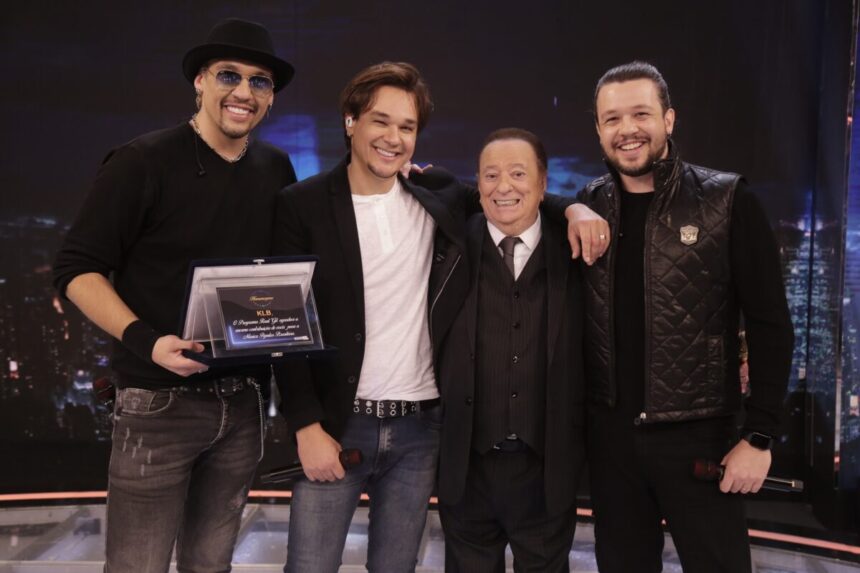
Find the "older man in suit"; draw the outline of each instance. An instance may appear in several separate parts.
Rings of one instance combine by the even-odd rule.
[[[584,386],[582,368],[582,291],[579,264],[572,260],[564,228],[540,213],[547,185],[547,156],[541,143],[533,133],[509,127],[490,134],[480,155],[478,182],[483,212],[468,221],[467,249],[471,279],[466,301],[455,319],[441,351],[439,373],[445,420],[442,430],[439,476],[440,515],[446,538],[446,572],[505,571],[505,545],[511,544],[515,571],[566,572],[575,526],[575,492],[584,458]]]

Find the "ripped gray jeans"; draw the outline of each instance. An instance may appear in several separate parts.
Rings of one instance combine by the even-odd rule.
[[[167,573],[175,542],[177,570],[181,572],[228,572],[242,513],[258,462],[262,455],[262,401],[257,386],[249,383],[243,390],[231,395],[170,390],[155,391],[137,388],[124,388],[117,391],[108,491],[105,572]]]

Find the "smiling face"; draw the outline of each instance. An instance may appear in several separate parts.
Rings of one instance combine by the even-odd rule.
[[[528,142],[518,139],[500,139],[487,144],[481,152],[479,163],[478,183],[481,204],[486,217],[495,226],[507,235],[516,236],[528,229],[536,220],[540,204],[545,194],[547,183],[546,173],[541,170],[534,150]]]
[[[399,171],[412,157],[415,148],[418,126],[418,119],[414,95],[402,89],[390,86],[381,86],[376,91],[367,109],[351,121],[347,121],[346,132],[350,140],[351,156],[350,171],[356,170],[362,179],[391,184]],[[363,192],[359,188],[353,192]]]
[[[673,129],[675,113],[673,109],[663,110],[655,83],[647,78],[629,81],[608,83],[601,88],[596,99],[596,127],[603,152],[608,162],[621,173],[622,178],[647,178],[653,183],[652,171],[654,163],[668,155],[668,139]]]
[[[201,94],[201,107],[197,117],[200,128],[204,133],[229,139],[241,139],[248,135],[262,119],[273,101],[273,93],[256,95],[251,89],[247,79],[252,76],[263,76],[272,77],[271,70],[248,63],[230,60],[217,60],[211,62],[199,73],[194,82],[195,87]],[[223,70],[233,71],[244,77],[235,88],[226,87],[216,79],[218,72]]]

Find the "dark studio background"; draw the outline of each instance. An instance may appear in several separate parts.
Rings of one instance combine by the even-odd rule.
[[[860,232],[860,141],[854,136],[856,161],[849,162],[856,14],[853,0],[778,0],[710,2],[538,1],[418,2],[204,1],[147,3],[31,2],[7,6],[0,28],[0,72],[7,82],[0,94],[5,113],[0,151],[0,470],[2,493],[104,489],[111,426],[105,410],[92,399],[92,381],[108,374],[109,338],[82,318],[70,303],[59,304],[50,285],[50,267],[57,246],[81,203],[106,151],[140,134],[184,121],[194,112],[193,88],[181,77],[180,59],[222,17],[237,16],[262,22],[272,31],[279,52],[296,66],[296,79],[276,97],[272,114],[254,133],[290,152],[301,179],[334,165],[344,152],[337,98],[344,83],[360,68],[385,59],[410,61],[419,67],[432,87],[436,110],[419,142],[415,160],[445,166],[464,178],[471,178],[482,138],[494,128],[518,125],[540,135],[550,155],[551,191],[571,194],[604,170],[590,113],[593,85],[607,68],[637,58],[655,63],[667,79],[678,116],[675,141],[685,160],[743,174],[766,205],[782,248],[783,267],[797,338],[785,426],[776,451],[774,473],[803,478],[810,486],[803,496],[764,499],[795,502],[841,538],[857,529],[860,473],[860,302],[855,300],[860,282],[860,261],[855,254]],[[281,423],[272,418],[263,469],[284,464],[294,456]]]

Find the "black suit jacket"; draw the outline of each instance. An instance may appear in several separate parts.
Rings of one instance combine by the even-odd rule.
[[[582,359],[583,296],[580,263],[572,260],[564,228],[542,214],[542,234],[547,272],[547,363],[545,429],[544,478],[547,508],[550,513],[566,510],[574,502],[579,478],[584,462],[585,389]],[[456,504],[463,495],[470,456],[472,438],[475,380],[475,362],[479,272],[482,240],[487,230],[485,216],[477,214],[468,221],[468,251],[471,281],[466,301],[454,321],[440,354],[438,367],[445,418],[442,429],[438,491],[441,502],[448,504]]]
[[[334,169],[290,186],[282,191],[278,200],[273,249],[275,255],[312,254],[319,256],[312,283],[324,342],[339,348],[334,359],[296,360],[276,366],[276,376],[282,397],[281,409],[291,432],[319,421],[335,439],[340,439],[346,419],[351,413],[363,361],[365,344],[365,318],[363,277],[359,238],[347,172],[348,156]],[[468,266],[465,261],[465,212],[478,209],[475,191],[459,184],[455,178],[443,170],[431,169],[420,178],[432,191],[401,178],[402,187],[414,196],[435,221],[437,226],[431,270],[428,302],[430,333],[435,355],[468,291]]]

